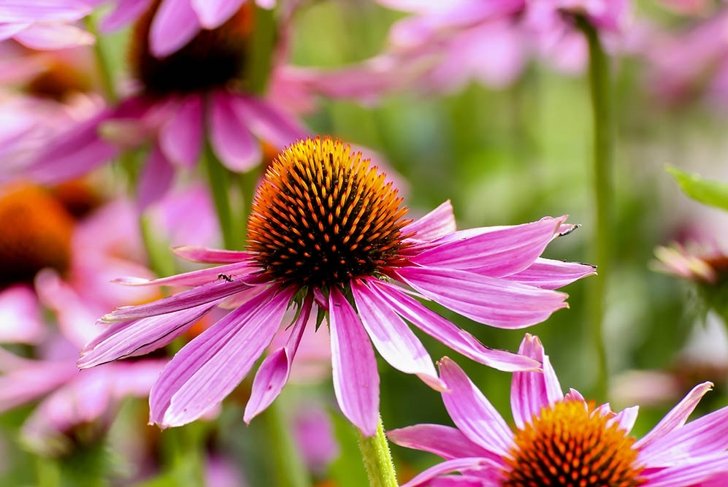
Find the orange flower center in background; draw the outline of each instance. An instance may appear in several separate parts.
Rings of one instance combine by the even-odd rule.
[[[580,401],[562,401],[549,408],[545,408],[524,429],[517,432],[515,439],[515,447],[506,461],[509,468],[505,474],[505,487],[547,486],[598,487],[630,487],[643,485],[644,481],[640,476],[642,469],[636,466],[638,452],[633,447],[635,439],[629,436],[615,423],[609,425],[609,417],[590,411]]]
[[[90,77],[69,63],[65,63],[59,60],[49,62],[44,70],[28,82],[24,90],[29,94],[36,97],[50,99],[59,102],[66,102],[73,96],[79,93],[86,93],[92,91],[93,87]]]
[[[37,272],[44,268],[52,268],[63,273],[69,268],[71,259],[71,243],[73,227],[73,219],[60,203],[44,190],[36,186],[18,184],[0,188],[0,271],[0,286],[18,282],[30,282]]]
[[[141,83],[146,94],[155,95],[181,94],[206,91],[227,85],[231,82],[239,80],[244,66],[248,43],[252,31],[254,12],[253,2],[246,2],[237,13],[221,26],[213,30],[202,30],[190,41],[177,51],[163,58],[157,58],[150,52],[149,35],[154,17],[161,1],[157,0],[145,14],[135,23],[130,49],[130,61],[135,76]]]
[[[385,266],[395,261],[402,246],[402,227],[409,222],[404,217],[407,212],[397,191],[381,172],[359,153],[353,153],[350,147],[337,140],[316,138],[298,142],[279,154],[269,167],[256,193],[248,226],[249,247],[256,255],[258,261],[271,277],[296,286],[328,286],[345,283],[354,277],[377,274]]]

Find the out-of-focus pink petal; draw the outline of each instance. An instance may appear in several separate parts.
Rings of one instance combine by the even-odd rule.
[[[0,343],[26,343],[31,344],[38,343],[47,333],[42,319],[40,305],[34,291],[27,285],[12,285],[0,291]]]
[[[514,274],[527,268],[542,254],[549,242],[553,239],[565,217],[557,219],[545,218],[536,222],[516,226],[497,228],[471,229],[453,233],[445,238],[441,244],[426,250],[411,259],[419,265],[471,270],[476,269],[478,273],[498,277]]]
[[[213,302],[188,309],[129,322],[123,322],[115,323],[101,331],[99,335],[84,347],[77,364],[79,368],[89,368],[116,360],[145,354],[169,344],[178,336],[187,330],[217,303]]]
[[[266,9],[273,9],[276,5],[276,0],[256,0],[256,4],[260,7]]]
[[[229,100],[239,120],[244,120],[246,125],[260,138],[276,147],[281,149],[297,141],[309,136],[310,132],[298,121],[275,106],[271,101],[261,100],[240,95],[235,97],[231,96]]]
[[[270,405],[280,393],[288,380],[292,363],[301,340],[306,325],[309,319],[312,307],[312,298],[307,297],[302,305],[302,309],[296,321],[293,325],[286,345],[275,350],[267,357],[260,366],[253,382],[250,399],[246,405],[244,416],[244,420],[247,424],[256,416]]]
[[[502,279],[485,276],[461,270],[441,268],[425,268],[412,266],[400,268],[396,272],[401,279],[423,295],[442,305],[478,322],[501,328],[515,329],[525,327],[542,322],[559,309],[567,307],[566,294],[524,285]]]
[[[6,411],[45,395],[75,377],[79,372],[68,362],[39,362],[6,373],[0,376],[0,412]]]
[[[426,333],[454,350],[475,361],[502,371],[537,370],[541,364],[530,358],[504,351],[491,349],[483,345],[473,336],[437,314],[403,292],[395,288],[376,282],[370,282],[370,286],[373,292],[372,299],[380,298],[379,305],[384,306],[391,306],[396,312]]]
[[[503,468],[502,466],[484,457],[464,457],[442,462],[426,470],[402,486],[405,487],[431,486],[434,478],[448,473],[457,472],[476,472],[486,470]],[[481,481],[482,485],[489,486],[490,484]],[[442,487],[449,484],[436,484]]]
[[[458,429],[446,426],[433,424],[419,424],[417,425],[388,431],[387,436],[389,440],[400,446],[429,452],[442,457],[447,460],[465,457],[488,457],[498,459],[491,452],[481,447],[469,439]]]
[[[162,126],[159,133],[159,143],[162,150],[171,162],[187,167],[192,167],[198,162],[203,140],[203,131],[202,100],[200,96],[189,96],[178,103],[169,121]]]
[[[542,409],[552,405],[556,402],[563,399],[563,393],[557,376],[550,363],[549,357],[545,353],[542,345],[538,337],[526,334],[520,345],[519,353],[542,363],[542,372],[517,372],[513,374],[511,390],[511,407],[516,426],[521,429],[534,418],[538,416]]]
[[[706,393],[712,389],[713,384],[709,382],[705,382],[695,387],[648,433],[635,443],[635,448],[646,451],[653,447],[657,447],[663,437],[674,430],[683,426],[692,412]]]
[[[566,262],[542,258],[538,258],[533,264],[526,269],[515,274],[506,277],[506,279],[529,285],[538,287],[544,289],[558,289],[584,277],[596,274],[596,268],[590,265],[570,262]]]
[[[199,31],[201,27],[197,14],[192,8],[189,0],[163,0],[153,20],[150,31],[150,45],[152,54],[161,58],[171,54],[188,43]]]
[[[100,26],[102,31],[106,33],[116,30],[134,21],[144,13],[148,8],[151,0],[118,0],[113,11],[104,18]]]
[[[366,285],[358,281],[352,281],[351,287],[352,292],[361,321],[378,352],[393,367],[403,372],[417,375],[427,384],[437,390],[443,391],[444,386],[438,377],[433,363],[429,355],[419,340],[400,317],[387,306],[381,306]]]
[[[414,240],[429,242],[453,233],[457,230],[452,206],[449,199],[424,216],[403,227],[402,233],[408,236]]]
[[[498,456],[507,456],[513,445],[513,434],[505,421],[484,395],[480,392],[458,365],[446,356],[439,363],[441,377],[449,389],[442,394],[444,404],[451,418],[461,432],[476,444]]]
[[[225,166],[234,171],[245,171],[250,169],[260,162],[261,158],[260,144],[249,131],[246,121],[240,118],[234,108],[234,96],[218,92],[212,95],[212,103],[209,124],[211,142],[217,155]]]
[[[322,406],[315,403],[310,404],[304,403],[303,407],[297,406],[293,421],[294,436],[299,450],[305,463],[310,470],[318,474],[324,474],[332,462],[337,459],[340,453],[339,445],[336,440],[332,422],[328,413]]]
[[[117,363],[107,367],[106,372],[112,376],[111,387],[112,393],[115,398],[120,399],[128,397],[138,397],[143,398],[148,396],[152,387],[157,380],[166,363],[166,360],[139,360],[131,362]]]
[[[59,20],[71,21],[79,19],[90,12],[93,7],[87,2],[72,0],[61,1],[55,0],[34,0],[33,2],[17,1],[6,1],[0,4],[0,22],[11,22],[15,23],[24,22],[49,21],[61,21]]]
[[[63,49],[92,44],[96,41],[93,35],[75,26],[61,23],[36,23],[14,35],[14,39],[25,46],[34,49],[42,50],[55,49]]]
[[[141,210],[145,209],[150,205],[161,199],[168,191],[172,184],[174,176],[174,170],[162,151],[156,144],[148,157],[140,178],[138,190],[138,203]]]
[[[173,249],[173,252],[180,257],[193,262],[208,263],[217,263],[221,264],[228,263],[236,263],[242,261],[249,261],[253,256],[249,252],[228,250],[202,248],[202,247],[181,246]]]
[[[5,40],[9,39],[18,33],[30,26],[30,24],[19,24],[21,23],[6,24],[0,23],[0,40]]]
[[[151,421],[163,427],[183,425],[197,419],[224,399],[241,381],[272,339],[293,293],[289,290],[279,291],[273,287],[230,313],[183,347],[167,365],[151,392],[150,399]]]
[[[240,7],[245,0],[190,0],[192,9],[197,13],[202,28],[211,30],[217,28],[230,18]]]
[[[335,396],[344,415],[367,437],[375,434],[378,421],[379,397],[379,378],[374,353],[368,338],[354,310],[344,296],[335,287],[330,290],[329,309],[332,356],[332,367]]]

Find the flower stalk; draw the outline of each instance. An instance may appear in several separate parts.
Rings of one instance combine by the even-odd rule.
[[[589,76],[593,123],[593,165],[592,178],[594,200],[595,226],[593,237],[594,261],[599,273],[592,282],[590,295],[591,331],[597,362],[597,380],[594,397],[599,401],[605,401],[608,393],[608,363],[603,329],[606,304],[607,284],[611,274],[611,239],[613,223],[613,160],[614,130],[612,92],[609,59],[603,48],[597,31],[587,18],[577,15],[576,20],[587,41],[589,49]]]
[[[295,445],[284,413],[281,406],[280,399],[273,402],[260,418],[270,445],[277,478],[277,485],[295,487],[307,487],[311,485],[308,473]]]
[[[396,473],[391,455],[390,449],[385,435],[382,421],[380,416],[377,426],[376,433],[370,437],[366,437],[359,432],[359,446],[367,473],[371,487],[397,487],[397,482]]]

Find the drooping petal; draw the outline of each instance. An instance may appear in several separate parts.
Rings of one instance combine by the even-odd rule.
[[[59,49],[64,49],[93,44],[95,40],[94,36],[88,32],[77,27],[59,22],[60,23],[35,23],[14,35],[14,39],[28,48],[40,50]]]
[[[222,92],[213,93],[211,112],[209,122],[211,143],[222,163],[228,168],[234,171],[242,172],[250,169],[260,162],[261,156],[260,143],[253,137],[246,124],[238,115],[233,107],[233,96]]]
[[[256,416],[270,405],[280,393],[288,380],[294,358],[310,316],[313,302],[312,297],[307,296],[297,319],[291,327],[291,332],[286,345],[275,350],[267,357],[260,366],[253,382],[250,399],[246,405],[244,416],[244,420],[247,424]]]
[[[479,275],[465,271],[453,269],[435,268],[404,267],[395,270],[400,278],[423,295],[446,307],[478,322],[492,326],[511,329],[523,328],[544,321],[556,310],[567,307],[565,294],[524,285],[502,279]]]
[[[442,457],[447,460],[465,457],[492,457],[494,461],[498,459],[489,451],[484,449],[470,440],[458,429],[442,425],[428,424],[419,424],[417,425],[388,431],[387,436],[389,440],[400,446],[429,452]]]
[[[436,246],[426,250],[412,258],[413,262],[425,266],[473,270],[488,276],[499,277],[517,273],[529,267],[541,255],[548,244],[558,232],[559,227],[566,217],[556,218],[547,217],[535,222],[516,226],[492,228],[472,229],[456,232],[447,236]]]
[[[635,443],[635,448],[643,450],[647,450],[657,443],[666,435],[674,430],[683,426],[692,412],[706,393],[712,389],[713,384],[709,382],[705,382],[695,387],[669,412],[664,417],[654,428]]]
[[[538,361],[542,364],[542,372],[515,372],[512,379],[511,394],[511,408],[516,426],[521,429],[535,417],[539,415],[540,411],[545,407],[552,405],[563,398],[563,394],[559,381],[538,337],[526,334],[519,348],[519,353]]]
[[[190,0],[165,0],[160,6],[153,20],[150,31],[150,46],[152,54],[157,57],[165,57],[187,44],[199,31],[201,26],[197,15],[190,5]]]
[[[447,200],[426,215],[418,219],[403,227],[402,234],[410,236],[413,240],[429,242],[453,233],[457,230],[451,201]]]
[[[204,133],[203,122],[203,109],[201,96],[196,95],[185,98],[176,105],[173,115],[161,128],[159,132],[159,144],[166,157],[173,163],[186,167],[192,167],[198,162],[201,150]]]
[[[329,318],[332,353],[332,367],[335,396],[344,415],[366,436],[372,436],[376,432],[379,404],[379,378],[374,353],[368,337],[353,309],[346,299],[336,288],[331,288],[329,298]]]
[[[419,340],[400,317],[387,306],[378,305],[376,298],[364,283],[352,280],[351,289],[361,321],[378,352],[393,367],[403,372],[417,375],[426,383],[437,390],[443,390],[444,386],[438,377],[435,367],[429,355]]]
[[[457,364],[447,357],[443,357],[439,363],[441,377],[449,389],[442,393],[443,401],[451,418],[461,432],[478,445],[498,456],[502,457],[507,455],[513,444],[513,434],[504,419],[481,392],[477,388]]]
[[[197,419],[224,399],[240,382],[273,338],[292,295],[290,290],[279,291],[272,287],[230,313],[183,347],[166,366],[150,394],[150,421],[163,427],[183,425]]]
[[[210,249],[201,247],[181,246],[172,249],[174,253],[180,257],[193,262],[206,263],[233,263],[250,260],[253,256],[249,252],[217,249]]]
[[[584,277],[596,274],[596,268],[589,265],[570,262],[564,262],[550,259],[538,258],[531,266],[524,270],[515,274],[505,277],[510,280],[544,289],[558,289]]]
[[[261,139],[270,143],[275,147],[281,149],[297,141],[309,136],[310,132],[296,120],[273,105],[271,102],[241,95],[234,97],[230,97],[229,101],[239,120],[245,120],[248,127]]]
[[[403,487],[408,487],[429,486],[434,478],[448,473],[457,472],[470,472],[496,468],[500,468],[500,465],[496,464],[488,459],[480,457],[467,457],[463,458],[459,458],[442,462],[426,470],[402,486]]]
[[[521,370],[539,370],[540,364],[536,361],[524,356],[504,351],[491,349],[483,345],[473,336],[439,315],[398,289],[378,282],[373,282],[369,284],[372,291],[372,299],[379,299],[379,306],[390,306],[401,316],[423,331],[452,349],[475,361],[496,369],[510,372]]]
[[[140,210],[144,210],[150,205],[161,199],[167,192],[171,186],[174,176],[174,170],[165,156],[156,144],[152,150],[146,162],[140,178],[138,190],[138,202]]]
[[[198,320],[218,303],[213,302],[191,308],[129,322],[125,321],[112,324],[84,347],[77,363],[79,368],[89,368],[119,359],[135,356],[143,355],[166,345],[190,328]]]
[[[191,5],[197,14],[201,24],[204,29],[214,29],[220,26],[232,16],[240,7],[245,0],[190,0]]]
[[[252,267],[252,263],[248,261],[237,261],[231,264],[202,269],[167,277],[155,279],[151,279],[132,277],[117,278],[114,282],[129,286],[198,286],[223,279],[228,280],[221,276],[226,276],[232,281],[241,279],[258,270],[257,268]]]

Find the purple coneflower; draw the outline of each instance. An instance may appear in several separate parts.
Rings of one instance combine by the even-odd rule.
[[[432,360],[405,320],[471,359],[507,371],[539,368],[537,360],[484,347],[475,338],[421,304],[416,297],[429,299],[481,323],[503,328],[520,328],[543,321],[553,312],[566,306],[566,295],[553,290],[594,272],[590,266],[538,258],[550,241],[574,227],[565,224],[565,217],[549,218],[518,226],[482,228],[455,231],[451,205],[447,202],[419,220],[410,221],[396,189],[377,168],[338,140],[316,138],[299,141],[280,154],[267,171],[257,191],[248,224],[248,251],[179,248],[176,253],[193,261],[224,265],[152,281],[129,279],[126,283],[193,287],[188,290],[146,305],[119,308],[101,319],[112,325],[85,348],[78,365],[85,368],[148,352],[167,344],[215,305],[233,308],[228,314],[181,349],[165,369],[150,395],[151,421],[162,426],[177,426],[194,421],[228,395],[242,381],[281,325],[288,328],[288,342],[270,353],[259,368],[244,415],[247,422],[269,405],[284,387],[306,323],[318,312],[328,314],[335,395],[345,416],[366,435],[373,435],[378,419],[378,374],[370,339],[383,358],[399,371],[416,374],[434,388],[442,387]],[[292,324],[283,318],[290,305],[298,312]]]
[[[520,347],[521,353],[543,363],[543,372],[518,372],[514,374],[511,391],[511,406],[516,429],[512,429],[456,363],[445,357],[440,363],[440,374],[448,390],[442,393],[444,404],[457,428],[424,424],[391,431],[388,437],[397,444],[434,453],[447,460],[422,473],[405,485],[411,487],[420,485],[455,486],[517,486],[528,485],[589,486],[596,485],[681,487],[699,485],[724,485],[728,478],[728,407],[686,424],[688,417],[712,384],[708,382],[698,385],[649,432],[639,440],[629,435],[637,417],[638,407],[632,407],[615,414],[606,403],[596,408],[573,389],[564,396],[556,375],[538,338],[527,334]]]

